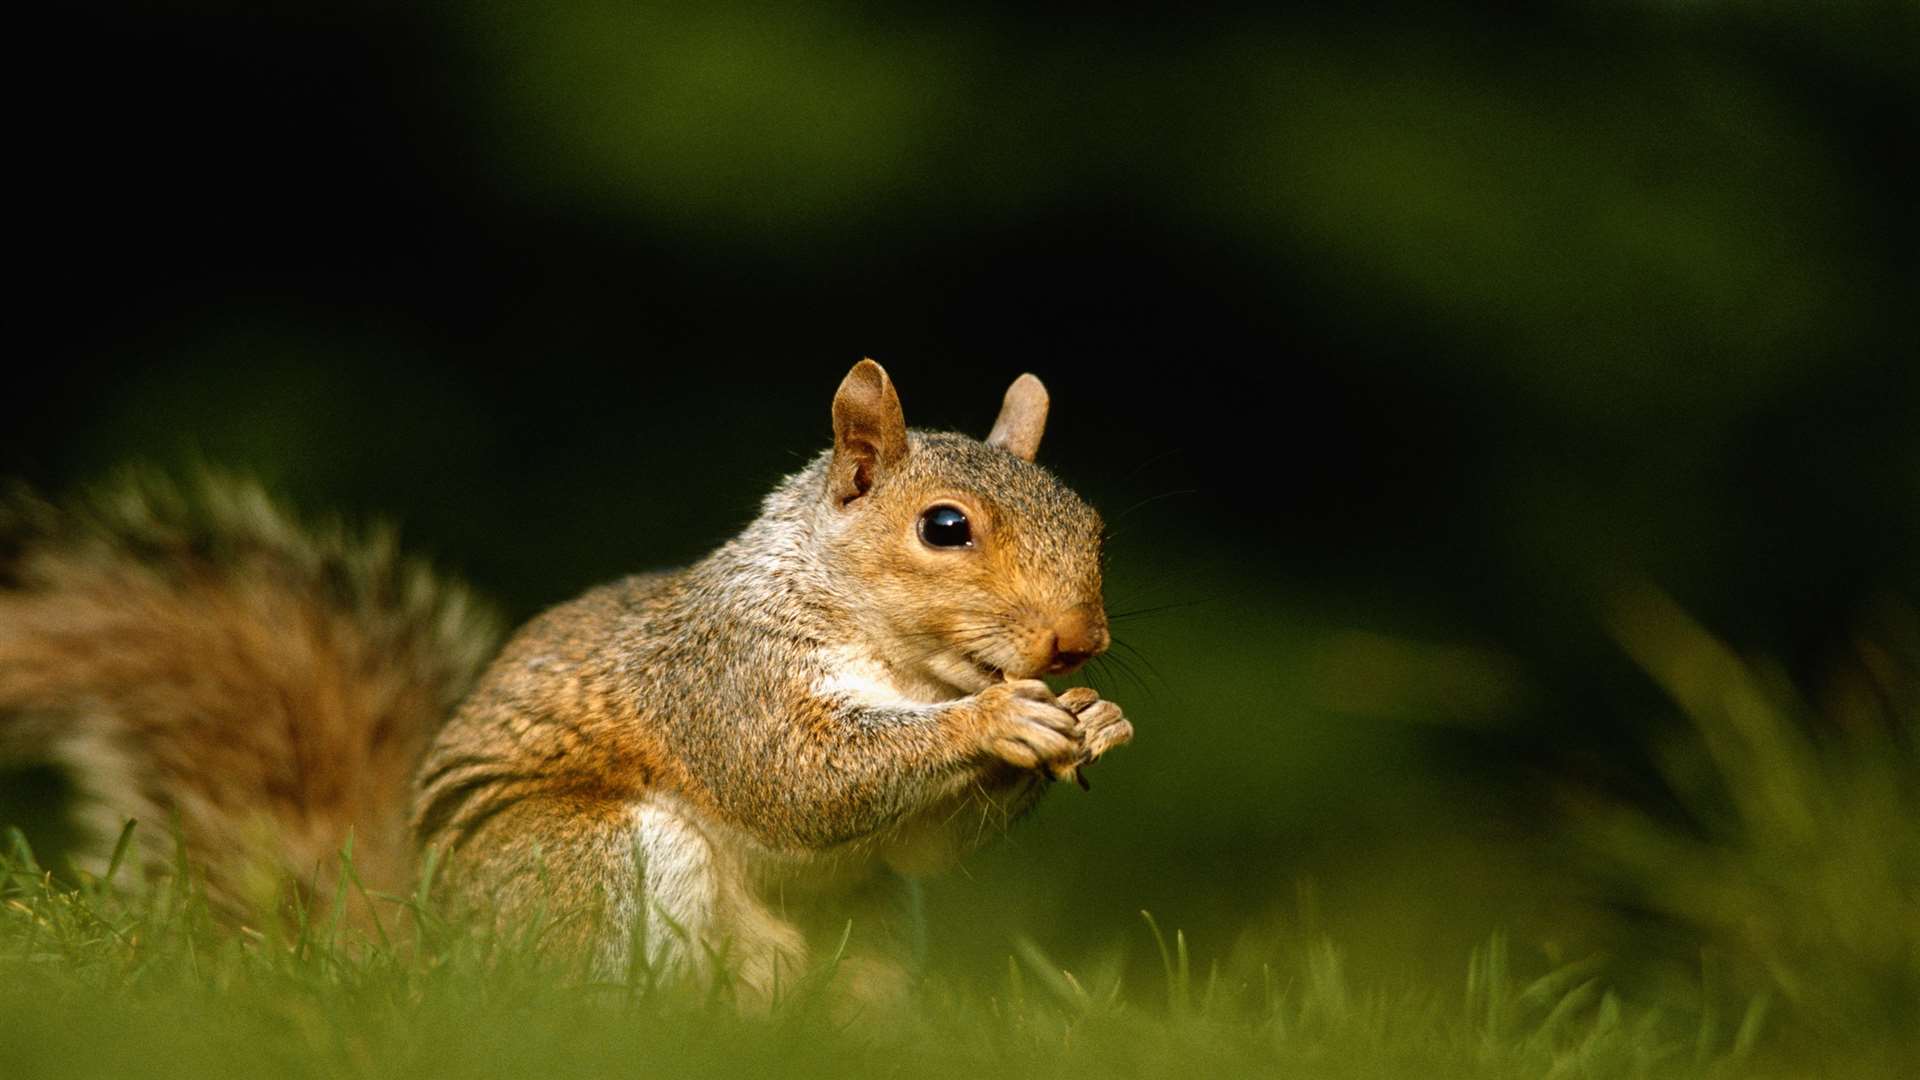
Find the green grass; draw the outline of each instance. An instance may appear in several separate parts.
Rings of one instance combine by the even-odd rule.
[[[336,1077],[823,1075],[982,1076],[1642,1077],[1901,1076],[1920,1058],[1920,682],[1919,648],[1898,619],[1816,708],[1765,666],[1744,662],[1657,596],[1643,595],[1617,608],[1617,636],[1685,717],[1662,757],[1677,806],[1639,806],[1611,795],[1574,798],[1546,844],[1554,859],[1497,862],[1511,891],[1588,899],[1547,929],[1503,930],[1415,890],[1345,913],[1312,885],[1270,903],[1281,914],[1196,938],[1147,914],[1101,908],[1090,927],[1005,926],[991,972],[937,946],[911,1003],[897,1013],[842,1014],[828,965],[785,994],[768,1016],[743,1016],[726,994],[568,982],[539,958],[536,927],[502,941],[444,921],[422,895],[373,898],[379,925],[357,930],[331,918],[267,917],[240,931],[215,925],[185,868],[150,883],[47,871],[15,833],[0,864],[0,1073],[10,1077],[266,1075]],[[1444,924],[1481,940],[1476,948],[1380,949],[1389,923]]]
[[[1148,970],[1125,971],[1116,958],[1076,971],[1064,969],[1029,939],[1013,942],[999,986],[960,987],[930,977],[904,1016],[833,1016],[830,974],[782,999],[770,1017],[742,1018],[724,992],[698,997],[644,985],[582,986],[555,977],[525,941],[497,942],[440,922],[418,898],[389,899],[387,925],[367,935],[328,922],[296,924],[276,936],[215,930],[193,890],[178,877],[128,896],[90,881],[65,889],[19,846],[9,858],[1,953],[0,1056],[17,1076],[270,1074],[286,1076],[647,1075],[1078,1075],[1253,1074],[1309,1068],[1314,1075],[1593,1076],[1706,1075],[1749,1054],[1757,1031],[1705,1047],[1689,1016],[1625,1003],[1605,988],[1595,958],[1529,973],[1498,935],[1464,961],[1457,988],[1361,984],[1348,973],[1340,945],[1322,936],[1267,941],[1257,964],[1199,959],[1185,936],[1144,917],[1136,932],[1153,943],[1156,961]]]

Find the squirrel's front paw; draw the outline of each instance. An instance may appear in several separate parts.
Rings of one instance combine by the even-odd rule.
[[[985,749],[990,755],[1019,769],[1043,771],[1055,778],[1066,777],[1087,757],[1078,717],[1060,705],[1049,687],[1038,679],[1007,681],[976,693],[975,702],[982,720]]]
[[[1086,753],[1085,762],[1090,763],[1111,749],[1129,742],[1133,736],[1132,726],[1116,703],[1101,698],[1096,690],[1085,687],[1075,687],[1062,692],[1056,700],[1060,706],[1074,715]]]

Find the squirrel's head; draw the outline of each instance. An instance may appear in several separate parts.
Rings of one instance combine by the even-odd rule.
[[[844,379],[832,403],[834,446],[827,461],[821,514],[831,523],[824,531],[857,617],[896,669],[971,693],[1003,678],[1068,673],[1106,649],[1110,641],[1101,592],[1102,522],[1093,508],[1034,461],[1048,411],[1048,394],[1036,376],[1023,374],[1008,389],[998,419],[984,442],[961,434],[909,431],[896,390],[881,365],[864,359]]]

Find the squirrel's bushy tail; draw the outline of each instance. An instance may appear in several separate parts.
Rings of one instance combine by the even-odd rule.
[[[369,889],[405,890],[413,856],[405,822],[411,777],[423,747],[469,686],[498,643],[499,624],[464,588],[436,578],[424,564],[400,557],[391,532],[304,527],[272,504],[258,485],[210,475],[181,485],[147,474],[129,477],[66,505],[55,506],[24,492],[0,497],[0,756],[53,762],[66,768],[80,797],[81,823],[101,846],[110,845],[128,817],[139,821],[137,853],[150,869],[166,865],[175,853],[174,825],[218,906],[244,913],[288,878],[330,889],[341,847],[352,832],[356,871]]]

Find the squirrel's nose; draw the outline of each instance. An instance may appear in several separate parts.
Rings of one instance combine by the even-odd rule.
[[[1077,668],[1093,657],[1105,651],[1111,641],[1103,613],[1096,608],[1076,607],[1056,621],[1052,634],[1053,641],[1048,672],[1056,674],[1064,674]]]

